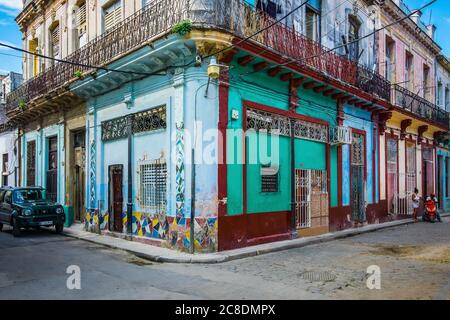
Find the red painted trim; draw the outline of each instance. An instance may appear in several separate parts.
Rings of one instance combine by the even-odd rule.
[[[243,105],[243,120],[242,124],[243,134],[243,166],[242,170],[243,174],[243,214],[247,214],[247,161],[246,156],[247,158],[246,149],[246,135],[247,113],[247,109],[244,103]]]
[[[226,72],[221,75],[219,86],[219,120],[218,129],[222,139],[219,139],[218,154],[219,161],[222,161],[218,165],[218,196],[219,200],[227,198],[227,137],[228,109],[229,89],[228,76],[227,71],[223,71]],[[223,216],[227,214],[227,207],[226,203],[218,203],[218,216]]]
[[[263,111],[279,115],[309,122],[328,126],[329,122],[324,120],[302,115],[292,111],[284,110],[272,107],[266,105],[251,101],[247,100],[243,100],[243,103],[244,107],[248,107],[262,111]]]
[[[342,162],[342,146],[338,146],[337,149],[337,161],[338,165],[337,169],[338,175],[338,205],[339,207],[342,206],[342,171],[343,167]]]
[[[376,178],[376,153],[375,151],[377,147],[377,128],[375,124],[375,122],[373,122],[373,126],[372,133],[373,131],[372,146],[372,192],[373,204],[378,203],[377,199],[376,198],[376,186],[375,182]]]
[[[327,179],[327,183],[328,201],[328,208],[329,208],[328,212],[330,212],[331,204],[331,187],[330,168],[330,144],[326,144],[326,161]]]
[[[290,240],[291,238],[291,234],[292,233],[288,232],[287,233],[279,234],[272,235],[254,238],[248,239],[247,242],[247,246],[251,246],[261,244],[285,240]]]

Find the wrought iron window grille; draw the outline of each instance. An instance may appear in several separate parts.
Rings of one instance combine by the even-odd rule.
[[[290,119],[287,117],[259,110],[248,108],[247,111],[247,130],[254,130],[257,132],[261,132],[290,137],[292,127]],[[329,137],[328,126],[311,122],[300,120],[294,120],[294,124],[293,128],[295,137],[302,139],[328,143]]]
[[[101,135],[102,141],[112,141],[127,138],[129,125],[131,125],[132,134],[135,134],[143,132],[155,131],[161,129],[166,129],[167,125],[166,120],[166,106],[163,105],[140,112],[105,121],[101,123],[102,132]]]
[[[156,160],[142,160],[138,162],[139,188],[139,193],[137,197],[139,204],[142,209],[154,210],[158,213],[164,212],[167,204],[167,176],[168,178],[167,169],[167,164],[165,159],[158,159]]]

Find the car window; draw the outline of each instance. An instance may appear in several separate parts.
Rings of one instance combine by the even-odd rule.
[[[7,204],[11,204],[12,195],[12,191],[6,191],[6,192],[4,196],[4,202],[9,203]]]
[[[44,190],[38,189],[19,189],[21,190],[16,190],[14,193],[14,202],[18,203],[29,202],[44,201],[46,200],[46,196]]]

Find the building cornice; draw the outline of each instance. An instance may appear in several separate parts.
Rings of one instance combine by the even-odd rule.
[[[450,71],[450,62],[448,58],[441,54],[437,56],[437,60],[443,68],[445,68],[449,73]]]
[[[441,47],[424,31],[423,31],[410,17],[402,21],[397,24],[405,29],[411,35],[422,44],[435,55],[438,55],[441,51]],[[407,15],[394,1],[390,0],[385,0],[380,6],[382,12],[388,15],[395,20],[398,20],[406,17]]]

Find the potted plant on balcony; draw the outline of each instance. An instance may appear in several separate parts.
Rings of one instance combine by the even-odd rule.
[[[76,78],[81,79],[83,76],[83,74],[81,70],[76,70],[74,73],[74,75]]]
[[[19,109],[22,111],[24,111],[26,108],[26,102],[23,100],[19,100],[18,105]]]
[[[183,36],[189,33],[192,29],[192,21],[190,20],[183,20],[178,23],[172,28],[172,33],[177,33],[182,36]]]

